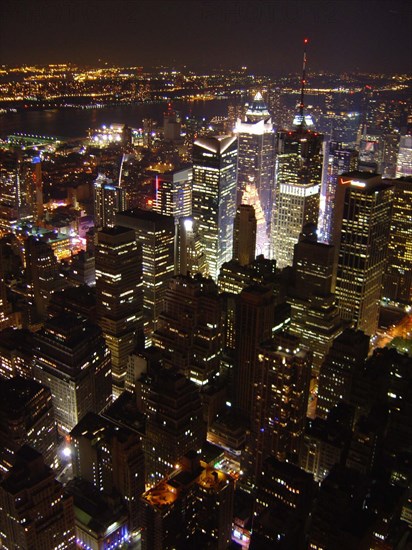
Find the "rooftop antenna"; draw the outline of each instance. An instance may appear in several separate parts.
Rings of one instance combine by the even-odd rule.
[[[306,68],[307,54],[307,50],[306,52],[308,42],[308,38],[304,38],[304,42],[303,63],[302,71],[301,88],[301,93],[299,111],[301,120],[301,124],[305,123],[304,122],[304,96],[306,80]]]

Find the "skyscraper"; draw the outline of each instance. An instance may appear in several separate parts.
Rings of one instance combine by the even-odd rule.
[[[400,138],[399,148],[397,160],[396,173],[396,177],[407,177],[412,176],[412,135],[405,135]]]
[[[358,152],[352,149],[343,149],[341,143],[331,142],[329,148],[329,157],[328,161],[327,174],[324,174],[325,181],[324,198],[319,219],[319,227],[320,239],[324,242],[331,243],[331,232],[333,225],[333,219],[335,207],[335,198],[339,175],[356,170],[358,158]]]
[[[223,263],[230,260],[232,255],[233,231],[233,223],[236,211],[236,177],[237,155],[237,138],[230,136],[219,136],[215,137],[199,138],[194,142],[193,153],[193,204],[192,213],[195,224],[195,229],[198,233],[205,253],[208,273],[216,281],[220,268]]]
[[[393,204],[389,237],[388,260],[388,267],[384,276],[384,289],[383,296],[397,302],[407,305],[412,302],[412,188],[412,177],[395,179],[393,190]]]
[[[138,383],[138,394],[141,398],[142,409],[146,416],[146,433],[144,439],[144,445],[146,464],[146,482],[151,485],[159,481],[173,470],[177,461],[186,453],[192,450],[199,451],[205,442],[206,434],[206,426],[203,420],[202,406],[198,386],[174,369],[166,369],[162,368],[156,372],[150,372],[142,377]]]
[[[46,241],[30,235],[25,242],[26,278],[31,304],[40,318],[44,318],[47,312],[47,308],[50,297],[53,292],[61,289],[64,285],[59,274],[59,265],[51,247]]]
[[[356,331],[352,329],[345,329],[334,341],[320,368],[318,397],[316,413],[319,417],[326,419],[330,411],[341,401],[349,402],[352,389],[352,384],[355,375],[362,367],[367,357],[369,346],[369,337],[361,331]]]
[[[195,383],[203,386],[212,381],[219,373],[220,361],[220,356],[222,348],[222,322],[221,303],[219,298],[217,285],[211,280],[204,278],[199,274],[194,277],[180,275],[170,279],[164,298],[164,307],[159,316],[157,327],[153,339],[153,343],[164,351],[164,365],[173,366]]]
[[[324,357],[336,336],[342,331],[342,325],[335,297],[333,293],[335,266],[335,250],[333,246],[317,241],[316,227],[308,223],[304,228],[294,249],[293,268],[293,284],[289,286],[288,301],[291,306],[291,322],[290,331],[300,337],[303,344],[313,352],[313,371],[317,374]]]
[[[95,226],[98,227],[113,226],[115,223],[115,218],[116,212],[126,210],[127,206],[126,199],[126,192],[121,186],[108,179],[104,174],[99,174],[94,183],[93,189],[94,191],[94,208]]]
[[[303,124],[291,132],[278,132],[278,150],[275,174],[275,201],[273,215],[272,233],[273,243],[273,255],[277,262],[278,267],[282,268],[292,264],[293,258],[293,248],[297,241],[304,225],[310,223],[317,225],[319,212],[320,189],[322,180],[323,154],[322,150],[323,136],[309,130]]]
[[[17,377],[9,379],[0,378],[0,468],[3,472],[9,469],[14,461],[14,454],[25,442],[42,454],[45,461],[49,466],[55,465],[57,446],[57,431],[50,389],[31,379]]]
[[[63,494],[63,486],[55,480],[53,469],[45,465],[42,455],[26,444],[16,453],[16,461],[13,467],[0,484],[0,519],[2,548],[6,550],[40,548],[55,550],[75,550],[76,546],[75,535],[75,522],[72,497]]]
[[[176,221],[183,217],[189,217],[192,213],[192,170],[190,166],[161,174],[155,175],[155,198],[153,210],[161,214],[174,217]]]
[[[241,292],[236,314],[236,361],[234,377],[235,387],[235,407],[248,421],[251,417],[253,405],[255,380],[258,367],[257,356],[257,348],[259,344],[271,338],[274,321],[274,304],[273,293],[270,288],[262,285],[254,285],[246,288]]]
[[[254,208],[250,205],[242,204],[237,209],[234,224],[233,258],[242,266],[248,265],[253,262],[256,256],[256,220]]]
[[[125,499],[129,514],[129,525],[133,531],[138,528],[139,498],[145,489],[144,466],[144,456],[139,434],[125,427],[120,427],[108,419],[93,413],[89,411],[73,429],[70,434],[71,442],[73,449],[73,465],[74,475],[90,482],[100,491],[110,494],[115,490]]]
[[[391,185],[382,181],[379,175],[361,172],[353,172],[340,176],[336,205],[336,221],[334,229],[334,238],[338,251],[336,287],[336,294],[342,319],[353,322],[354,327],[361,330],[370,336],[375,334],[378,324],[379,304],[381,293],[382,278],[386,267],[393,189]]]
[[[272,121],[263,100],[262,96],[259,91],[255,96],[253,101],[247,110],[245,120],[238,120],[234,131],[238,136],[238,204],[246,202],[245,192],[248,186],[252,186],[256,189],[260,203],[264,213],[265,223],[265,242],[259,242],[260,252],[267,256],[269,251],[269,239],[273,199],[274,183],[275,137]]]
[[[34,340],[34,361],[33,374],[34,378],[50,389],[58,428],[63,434],[67,434],[88,411],[99,412],[111,402],[111,384],[110,353],[106,345],[100,328],[77,316],[70,314],[61,314],[60,316],[49,319],[42,330],[36,333]]]
[[[155,212],[141,210],[136,208],[117,214],[116,219],[117,224],[134,230],[138,244],[142,247],[143,309],[144,329],[146,344],[150,344],[153,332],[156,327],[157,319],[163,308],[163,300],[169,278],[174,275],[175,257],[174,249],[175,239],[175,225],[172,217],[159,214]]]
[[[257,349],[257,362],[255,371],[250,430],[247,436],[245,451],[242,457],[242,468],[250,479],[256,479],[260,474],[263,459],[271,455],[282,461],[289,460],[297,465],[304,434],[309,391],[309,385],[311,365],[311,354],[309,350],[300,344],[299,339],[286,333],[278,333],[273,340],[269,340],[259,345]]]
[[[138,343],[143,344],[143,302],[141,245],[136,242],[135,230],[117,226],[109,228],[103,228],[97,235],[98,241],[95,252],[96,266],[96,286],[98,321],[111,354],[113,390],[115,394],[121,393],[124,388],[127,366],[127,358]]]

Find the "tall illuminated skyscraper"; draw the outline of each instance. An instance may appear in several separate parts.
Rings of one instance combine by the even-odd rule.
[[[275,199],[272,228],[273,248],[273,255],[277,262],[278,267],[282,268],[292,264],[294,247],[305,224],[310,223],[317,225],[319,212],[320,189],[322,181],[323,155],[322,148],[323,136],[308,130],[304,124],[292,132],[278,132],[278,153],[276,163],[276,176]]]
[[[263,210],[266,224],[266,243],[258,243],[266,257],[269,251],[269,230],[270,226],[273,200],[274,180],[275,136],[272,121],[259,91],[255,96],[252,103],[247,110],[245,120],[238,119],[234,132],[238,135],[238,203],[246,203],[245,191],[248,185],[256,188],[261,206]]]
[[[325,181],[324,196],[324,202],[322,206],[319,218],[319,238],[324,242],[331,243],[331,231],[333,224],[333,217],[334,213],[336,189],[338,184],[338,176],[344,173],[356,170],[358,159],[358,151],[351,149],[343,149],[341,143],[332,142],[329,147],[329,157],[328,161],[327,174],[324,174]]]
[[[233,223],[236,211],[236,183],[237,161],[237,138],[232,136],[201,137],[195,141],[193,149],[193,204],[192,213],[195,224],[195,229],[198,233],[206,258],[208,273],[213,279],[217,280],[220,268],[223,263],[230,260],[232,256],[233,232]]]
[[[175,225],[173,217],[159,214],[151,211],[141,210],[137,208],[118,213],[116,217],[116,224],[134,229],[138,244],[142,246],[143,307],[144,329],[146,344],[150,344],[152,335],[156,327],[158,317],[163,309],[163,300],[168,280],[174,275],[175,257]]]
[[[189,217],[192,213],[192,170],[190,166],[182,169],[155,175],[155,202],[153,206],[154,211],[167,216],[172,216],[177,220],[183,217]]]
[[[334,234],[334,241],[338,249],[338,258],[336,284],[336,294],[342,319],[353,322],[354,327],[370,336],[374,335],[378,325],[379,305],[383,275],[387,264],[387,253],[389,237],[393,189],[391,185],[382,181],[379,175],[362,172],[352,172],[341,176],[340,175],[337,194]]]
[[[388,267],[384,276],[384,297],[397,302],[407,305],[412,302],[412,192],[412,177],[394,180],[393,195],[393,205],[391,219],[391,224],[389,238],[388,261]]]
[[[312,130],[313,122],[310,115],[305,114],[304,94],[306,83],[306,49],[309,39],[304,38],[304,47],[299,110],[293,121],[294,131],[280,131],[277,136],[277,155],[275,171],[275,201],[272,224],[272,237],[273,255],[280,269],[292,264],[294,247],[305,224],[311,223],[317,226],[318,221],[323,169],[323,135],[317,133]]]
[[[127,209],[126,196],[126,191],[119,185],[114,183],[102,174],[99,174],[94,183],[94,208],[95,226],[98,227],[113,226],[115,223],[115,218],[116,212],[123,211]]]
[[[105,228],[98,232],[95,255],[96,265],[96,290],[98,321],[102,329],[107,345],[111,352],[113,390],[116,395],[124,389],[128,355],[132,352],[139,341],[143,342],[143,299],[141,246],[137,242],[134,230],[118,226]]]

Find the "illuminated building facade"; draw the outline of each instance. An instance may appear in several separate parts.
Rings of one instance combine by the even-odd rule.
[[[408,178],[401,178],[393,181],[393,204],[389,237],[388,260],[388,267],[384,275],[384,298],[407,305],[412,303],[412,240],[411,236],[412,232],[412,176]]]
[[[59,273],[59,265],[50,245],[44,240],[30,235],[25,242],[26,280],[31,303],[39,317],[44,318],[47,312],[47,307],[52,293],[61,289],[65,285]]]
[[[299,339],[286,333],[277,333],[275,338],[259,345],[257,349],[257,363],[254,380],[254,388],[250,429],[246,439],[245,453],[242,457],[242,469],[250,480],[256,480],[260,474],[263,461],[267,456],[273,456],[281,461],[289,461],[297,465],[302,444],[306,420],[311,366],[311,352],[299,343]]]
[[[304,125],[293,131],[278,133],[278,151],[275,174],[276,182],[272,229],[273,249],[273,255],[280,269],[292,264],[293,258],[293,248],[297,241],[304,225],[309,222],[317,225],[319,212],[320,190],[322,179],[323,157],[323,136],[308,130]]]
[[[45,464],[42,455],[25,444],[16,454],[16,462],[0,484],[0,517],[2,548],[6,550],[37,548],[46,548],[52,550],[75,550],[76,546],[75,537],[75,523],[72,498],[64,494],[62,485],[56,480],[53,470]]]
[[[219,470],[213,468],[193,453],[189,453],[185,456],[182,456],[171,475],[142,495],[143,512],[142,550],[159,550],[175,548],[213,548],[217,550],[224,550],[229,547],[233,515],[234,489],[233,480],[226,474]]]
[[[333,224],[333,219],[335,207],[335,198],[339,175],[356,170],[357,166],[358,152],[351,149],[343,149],[341,143],[331,142],[326,178],[326,187],[324,195],[324,201],[319,219],[319,227],[320,239],[324,242],[331,243],[331,232]]]
[[[405,135],[400,138],[399,148],[397,160],[396,173],[396,178],[403,177],[412,177],[412,135]]]
[[[338,251],[336,286],[336,294],[342,319],[352,322],[355,328],[359,329],[371,336],[375,334],[378,325],[379,305],[383,274],[386,268],[393,190],[390,184],[382,182],[381,176],[360,172],[352,172],[339,178],[336,210],[336,220],[334,238]]]
[[[203,413],[198,386],[174,369],[166,369],[162,368],[156,372],[149,372],[137,382],[143,411],[146,415],[146,432],[143,442],[146,461],[146,482],[151,485],[155,484],[171,472],[182,455],[192,450],[199,451],[202,447],[206,438],[206,426],[203,420]]]
[[[100,492],[88,482],[82,479],[75,479],[68,482],[65,487],[66,493],[72,497],[75,517],[76,548],[85,549],[108,549],[112,550],[124,548],[130,538],[128,522],[128,514],[121,497],[116,493],[112,495]]]
[[[330,411],[341,401],[349,402],[355,373],[361,368],[367,356],[369,349],[369,337],[361,331],[356,331],[352,329],[345,329],[334,341],[320,368],[318,396],[316,414],[321,418],[326,419]]]
[[[235,129],[235,133],[238,137],[238,203],[246,203],[245,191],[247,185],[255,187],[264,213],[266,236],[266,242],[259,245],[263,247],[260,253],[267,255],[269,250],[269,233],[271,221],[273,199],[274,183],[275,137],[272,121],[259,91],[246,112],[245,121],[238,119]]]
[[[219,372],[222,343],[222,327],[221,304],[219,299],[217,286],[212,280],[203,278],[199,274],[194,277],[180,275],[170,279],[164,298],[164,306],[159,318],[153,340],[154,345],[162,349],[164,353],[164,364],[175,367],[192,381],[202,386],[213,380]]]
[[[241,266],[249,265],[254,261],[256,254],[256,241],[257,225],[254,208],[250,205],[242,204],[237,209],[234,224],[233,258],[233,260],[238,261]]]
[[[21,446],[26,443],[41,453],[46,463],[50,466],[55,465],[57,446],[57,430],[50,389],[33,380],[16,377],[8,380],[0,379],[0,469],[4,472],[9,470],[14,461],[14,455]]]
[[[229,136],[199,138],[194,142],[193,151],[193,202],[192,213],[195,224],[195,229],[199,235],[206,258],[208,273],[213,279],[217,280],[220,267],[225,261],[229,261],[232,256],[233,232],[233,221],[235,217],[236,207],[237,138]]]
[[[117,226],[108,228],[104,228],[97,233],[97,243],[95,251],[96,273],[96,293],[98,321],[111,354],[113,391],[116,396],[123,391],[125,382],[127,366],[127,358],[137,345],[143,343],[143,295],[141,247],[136,240],[135,230]]]
[[[60,432],[67,434],[88,411],[99,412],[111,402],[111,382],[110,353],[103,338],[100,328],[77,316],[69,314],[63,314],[46,321],[44,328],[34,336],[34,358],[33,375],[36,380],[50,388],[58,427]]]
[[[94,183],[93,189],[94,191],[94,210],[95,226],[98,227],[113,226],[115,223],[115,216],[117,212],[126,210],[127,206],[125,189],[106,178],[103,174],[99,174]]]
[[[0,331],[0,376],[6,379],[15,377],[32,378],[32,362],[33,358],[32,341],[32,333],[26,329],[14,329],[10,327]]]
[[[110,420],[89,411],[73,429],[70,434],[71,445],[73,450],[73,467],[75,476],[89,482],[100,491],[109,494],[116,490],[125,500],[125,504],[129,513],[130,526],[134,531],[138,526],[139,498],[145,488],[144,465],[144,457],[140,436],[135,432],[123,426],[119,427]]]
[[[156,324],[163,307],[164,294],[167,287],[167,281],[174,275],[175,255],[174,251],[175,235],[175,226],[173,218],[149,211],[141,210],[136,208],[116,214],[116,224],[134,229],[138,243],[142,248],[143,307],[144,329],[146,344],[150,344],[153,333],[156,328]]]
[[[335,339],[343,329],[333,289],[335,268],[335,250],[333,246],[317,241],[316,227],[308,223],[304,228],[294,249],[293,268],[293,284],[289,287],[288,300],[291,306],[291,319],[290,332],[300,337],[303,344],[311,350],[313,354],[312,370],[317,374],[324,357]]]
[[[153,207],[154,211],[167,216],[172,216],[177,220],[183,217],[189,217],[192,213],[192,170],[190,166],[176,171],[155,175],[155,199]]]

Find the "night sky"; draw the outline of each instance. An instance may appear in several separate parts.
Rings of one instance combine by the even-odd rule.
[[[6,64],[71,62],[96,65],[99,60],[109,63],[150,66],[159,64],[196,67],[238,66],[245,65],[256,71],[295,72],[300,70],[303,37],[308,36],[310,40],[309,65],[313,70],[323,69],[332,71],[411,72],[412,44],[412,2],[393,0],[242,1],[218,0],[154,1],[126,0],[0,0],[0,62]]]

